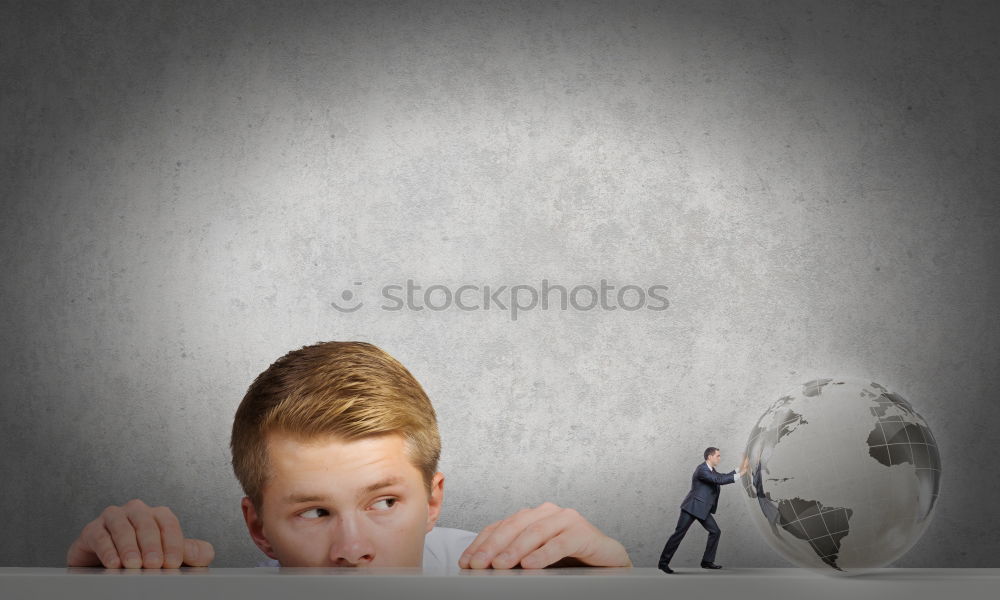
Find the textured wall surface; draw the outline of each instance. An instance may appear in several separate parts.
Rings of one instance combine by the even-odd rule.
[[[2,264],[0,395],[1,565],[59,565],[80,528],[103,508],[135,497],[174,508],[189,535],[214,542],[220,567],[254,564],[260,555],[245,532],[227,448],[232,414],[253,377],[288,349],[321,340],[370,340],[400,359],[426,387],[440,415],[447,480],[443,525],[474,529],[545,499],[574,507],[627,545],[637,565],[653,566],[705,445],[719,445],[732,466],[759,414],[786,388],[824,374],[868,376],[900,390],[927,420],[941,445],[945,481],[934,522],[899,566],[995,566],[999,481],[992,474],[997,455],[1000,257],[1000,55],[997,6],[991,2],[357,3],[5,3],[0,12]],[[722,493],[720,563],[741,566],[784,566],[751,525],[732,486]],[[585,289],[571,306],[510,310],[510,286],[600,286],[602,278],[635,310],[592,308]],[[413,300],[442,310],[396,308],[383,287],[421,285]],[[696,564],[704,537],[691,533],[673,564]],[[667,310],[651,310],[653,285],[666,286]],[[506,288],[487,310],[480,290]],[[462,284],[478,287],[462,296],[466,311],[452,297]],[[531,289],[520,287],[516,301],[530,305]]]

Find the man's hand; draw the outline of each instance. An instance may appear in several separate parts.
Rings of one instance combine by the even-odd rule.
[[[103,566],[107,568],[179,568],[182,564],[193,566],[208,566],[214,558],[214,549],[210,543],[202,540],[184,538],[178,520],[169,508],[148,506],[140,500],[135,499],[122,506],[109,506],[97,518],[86,525],[79,536],[71,545],[67,554],[67,565],[71,567]]]
[[[551,503],[545,503],[535,508],[522,510],[508,518],[490,525],[483,530],[464,552],[459,561],[460,568],[482,569],[486,568],[509,569],[519,565],[524,568],[543,568],[564,559],[574,559],[583,565],[611,567],[631,567],[631,562],[625,548],[617,541],[604,534],[573,509],[563,508]]]
[[[738,475],[741,477],[748,471],[749,467],[749,458],[744,455],[739,468]]]

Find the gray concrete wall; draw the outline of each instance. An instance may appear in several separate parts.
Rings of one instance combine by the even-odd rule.
[[[213,541],[220,566],[249,566],[260,556],[244,531],[227,446],[232,414],[252,378],[284,351],[320,340],[370,340],[399,358],[422,381],[440,413],[447,481],[443,525],[476,529],[525,505],[551,500],[575,507],[628,546],[637,565],[653,566],[704,446],[714,443],[734,460],[758,416],[785,388],[820,375],[860,375],[891,384],[925,416],[942,447],[945,485],[932,526],[899,566],[1000,566],[995,551],[1000,487],[995,476],[1000,272],[998,10],[991,2],[353,3],[13,2],[0,9],[2,252],[0,462],[1,565],[59,565],[78,530],[105,506],[138,497],[174,508],[190,535]],[[667,310],[609,310],[473,310],[385,310],[384,285],[543,285],[666,285]],[[734,489],[727,488],[718,514],[724,533],[718,561],[737,566],[784,566],[754,530]],[[700,532],[685,542],[674,564],[695,564],[703,543]],[[446,294],[438,287],[429,300],[441,307]]]

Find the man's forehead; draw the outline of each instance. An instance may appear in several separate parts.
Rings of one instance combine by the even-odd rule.
[[[408,446],[400,435],[392,434],[348,440],[335,435],[305,438],[277,433],[268,435],[268,451],[269,475],[264,491],[287,497],[292,494],[298,497],[311,496],[334,489],[340,493],[361,494],[367,490],[401,484],[411,480],[420,481],[422,476],[409,458]]]

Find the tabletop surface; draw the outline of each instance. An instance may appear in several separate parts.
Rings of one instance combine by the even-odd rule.
[[[468,597],[483,600],[490,598],[664,598],[672,596],[688,598],[715,598],[730,594],[742,599],[796,597],[812,600],[865,598],[918,600],[924,598],[978,598],[1000,596],[1000,569],[881,569],[851,576],[829,576],[800,568],[770,569],[728,568],[716,571],[680,567],[672,576],[653,568],[573,568],[537,570],[464,570],[452,575],[425,574],[419,569],[397,569],[189,568],[174,570],[108,570],[104,569],[0,567],[0,597],[48,597],[101,598],[130,596],[150,600],[166,598],[238,597],[242,600],[335,597],[411,600]]]

